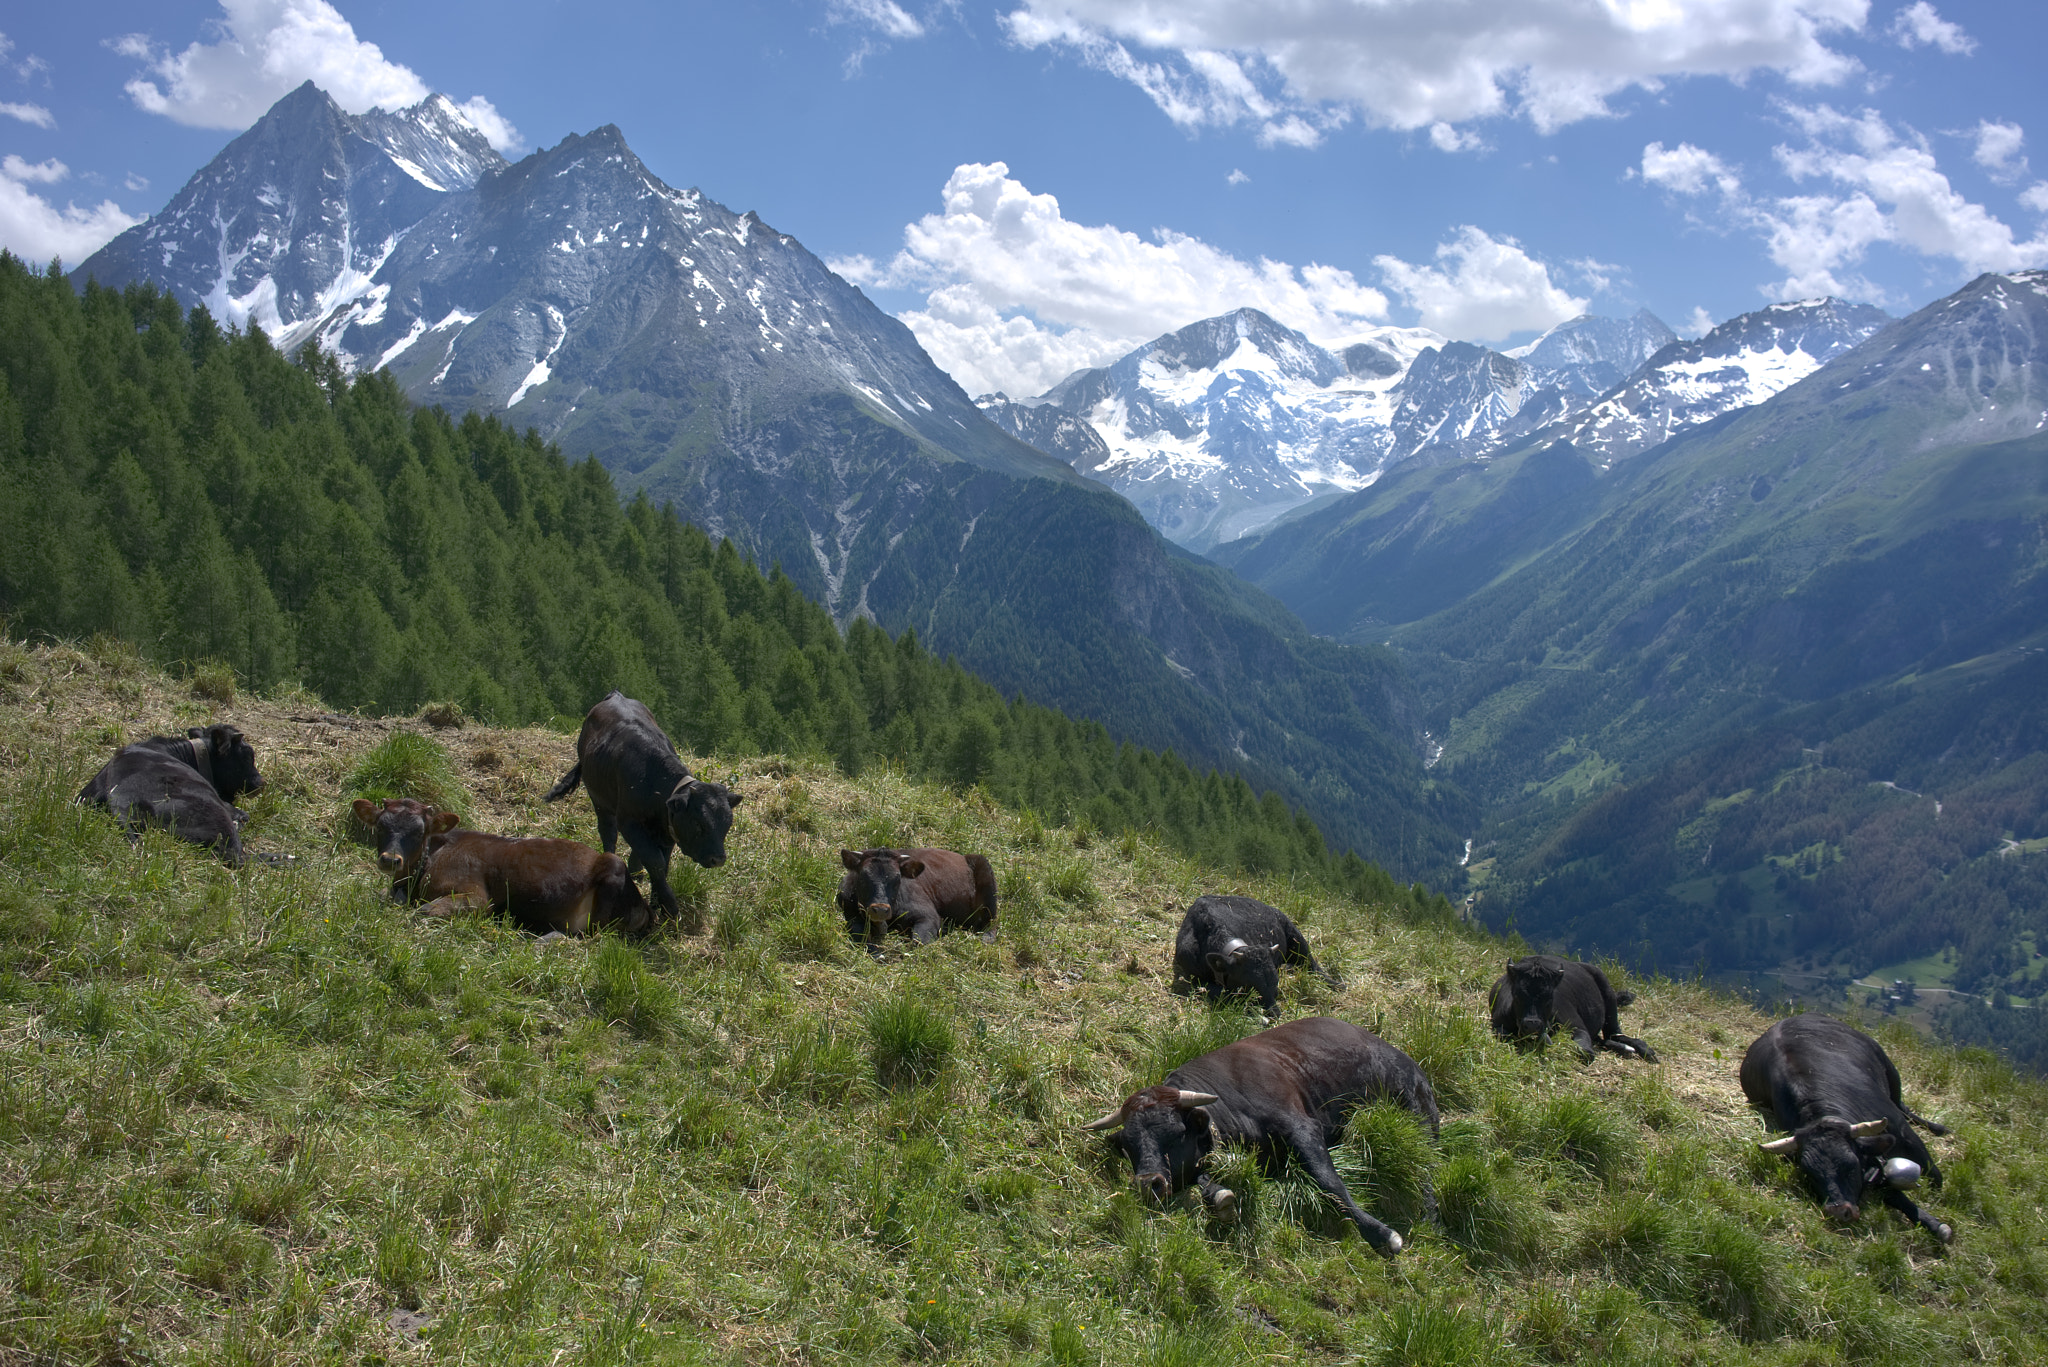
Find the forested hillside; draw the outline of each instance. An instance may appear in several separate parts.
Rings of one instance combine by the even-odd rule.
[[[301,683],[335,706],[407,714],[430,700],[455,701],[471,716],[510,725],[575,718],[613,686],[646,700],[686,750],[725,755],[777,751],[827,758],[849,775],[878,760],[963,786],[979,783],[1001,800],[1110,834],[1137,827],[1229,866],[1291,872],[1386,891],[1387,877],[1353,855],[1335,857],[1308,816],[1237,778],[1114,741],[1104,729],[998,693],[953,664],[858,620],[844,634],[780,572],[765,574],[668,511],[640,499],[622,508],[608,473],[490,419],[413,408],[383,374],[350,379],[316,351],[288,361],[256,329],[234,334],[148,287],[84,290],[0,255],[0,610],[14,631],[83,639],[100,632],[137,643],[149,659],[190,669],[226,666],[245,688],[270,691]]]

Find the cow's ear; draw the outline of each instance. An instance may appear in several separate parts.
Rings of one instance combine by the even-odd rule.
[[[735,791],[728,790],[729,794],[729,806],[736,808],[742,804],[745,799],[743,794]]]
[[[926,870],[923,861],[913,858],[901,860],[898,867],[902,876],[914,879],[920,876]]]
[[[1206,961],[1212,973],[1221,976],[1227,970],[1228,962],[1223,954],[1213,951],[1206,954]]]
[[[433,812],[427,820],[427,829],[429,834],[444,834],[459,824],[459,816],[453,812]]]
[[[857,871],[863,862],[860,852],[842,848],[839,853],[842,864],[850,871]]]
[[[356,818],[365,825],[374,825],[378,816],[378,808],[368,799],[359,798],[353,802],[352,809]]]
[[[1866,1157],[1881,1157],[1890,1152],[1896,1145],[1896,1137],[1888,1133],[1858,1140],[1858,1148]]]

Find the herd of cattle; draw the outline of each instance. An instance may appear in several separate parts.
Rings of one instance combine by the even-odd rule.
[[[370,830],[393,899],[437,918],[485,907],[546,938],[585,935],[606,927],[639,937],[680,912],[666,875],[675,849],[703,867],[718,867],[741,794],[691,775],[645,705],[614,692],[589,711],[576,742],[576,762],[545,797],[555,802],[583,786],[595,810],[603,852],[572,840],[494,835],[460,828],[456,815],[413,799],[356,800],[353,814]],[[1431,1083],[1408,1054],[1351,1022],[1325,1016],[1289,1021],[1187,1062],[1086,1127],[1115,1133],[1141,1196],[1163,1202],[1192,1185],[1213,1212],[1232,1213],[1237,1198],[1206,1171],[1206,1157],[1222,1145],[1246,1145],[1277,1171],[1291,1154],[1382,1255],[1399,1253],[1403,1237],[1355,1203],[1329,1156],[1351,1108],[1379,1098],[1402,1104],[1436,1133],[1440,1116]],[[1937,1189],[1942,1175],[1913,1124],[1948,1133],[1903,1105],[1899,1072],[1876,1040],[1833,1018],[1807,1014],[1778,1021],[1749,1046],[1738,1071],[1744,1096],[1787,1134],[1760,1147],[1795,1161],[1830,1219],[1853,1220],[1871,1194],[1947,1244],[1953,1231],[1905,1196],[1924,1174]],[[242,864],[240,796],[263,789],[253,747],[235,727],[220,724],[125,746],[85,787],[78,800],[109,809],[132,835],[153,824]],[[891,932],[925,945],[951,927],[995,938],[997,879],[987,858],[945,849],[840,850],[844,873],[836,898],[851,937],[879,957]],[[1339,988],[1337,976],[1316,962],[1305,935],[1282,911],[1245,896],[1205,895],[1188,906],[1174,943],[1175,991],[1254,995],[1269,1016],[1278,1010],[1281,965],[1297,965]],[[1618,1010],[1632,1002],[1596,965],[1535,953],[1509,962],[1489,994],[1492,1028],[1501,1038],[1538,1043],[1561,1030],[1587,1062],[1601,1049],[1655,1064],[1650,1044],[1620,1033]],[[643,897],[632,874],[646,870],[655,905]],[[614,852],[623,835],[632,860]]]

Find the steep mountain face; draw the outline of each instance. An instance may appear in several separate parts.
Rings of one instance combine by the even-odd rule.
[[[1504,353],[1523,362],[1536,386],[1560,391],[1588,400],[1602,396],[1631,376],[1660,349],[1679,340],[1669,327],[1645,309],[1628,319],[1614,319],[1585,314],[1555,326],[1531,343]]]
[[[1999,850],[2048,818],[2048,766],[2039,762],[2045,717],[2026,666],[2048,642],[2048,373],[2048,272],[1986,277],[1870,337],[1762,403],[1725,414],[1659,446],[1610,462],[1561,443],[1528,442],[1482,463],[1401,473],[1225,557],[1327,632],[1395,643],[1416,676],[1445,749],[1439,766],[1490,810],[1493,916],[1514,913],[1525,934],[1685,963],[1759,967],[1791,955],[1903,958],[1976,935],[1988,963],[2005,949],[1954,897],[1943,873],[1991,859],[1973,886],[1991,898]],[[1920,808],[1891,810],[1898,790],[1924,793]]]
[[[132,280],[154,281],[190,303],[204,303],[223,323],[259,323],[283,349],[295,349],[330,315],[362,298],[400,241],[436,204],[506,165],[497,152],[443,95],[432,97],[408,110],[350,116],[309,81],[283,98],[264,119],[237,138],[154,217],[124,232],[81,265],[74,276],[118,287]]]
[[[1876,307],[1823,298],[1775,305],[1727,321],[1695,341],[1670,341],[1613,393],[1606,393],[1586,411],[1569,417],[1552,431],[1603,463],[1629,457],[1715,417],[1758,404],[1810,375],[1832,359],[1861,343],[1892,320]]]
[[[1194,324],[1146,344],[1110,367],[1079,372],[1036,398],[1018,401],[996,394],[977,401],[1000,426],[1125,494],[1165,536],[1201,554],[1367,485],[1410,461],[1434,464],[1480,456],[1573,417],[1675,336],[1647,311],[1626,320],[1581,316],[1512,354],[1441,338],[1424,330],[1386,328],[1333,353],[1255,310],[1246,309]],[[1084,425],[1094,436],[1045,416],[1049,408]]]
[[[1309,806],[1330,836],[1411,876],[1452,876],[1470,807],[1424,772],[1412,700],[1390,656],[1318,643],[1274,600],[1174,551],[1110,492],[989,421],[898,324],[785,233],[654,177],[610,126],[449,187],[454,166],[387,119],[347,120],[316,92],[300,91],[274,109],[173,202],[220,224],[259,205],[295,148],[335,143],[394,186],[375,254],[318,277],[307,249],[277,260],[308,275],[275,295],[302,301],[275,313],[281,336],[313,336],[351,368],[386,368],[414,401],[505,415],[578,455],[595,452],[623,490],[673,502],[686,517],[781,569],[843,622],[865,614],[893,632],[907,628],[1001,688],[1103,723],[1119,735],[1234,771]],[[218,277],[156,269],[170,257],[123,249],[81,270],[111,283],[148,278],[197,303]],[[1225,340],[1189,338],[1189,351],[1160,361],[1185,369]],[[320,204],[359,241],[363,206]],[[1089,456],[1085,432],[1068,428],[1075,449]],[[271,313],[244,314],[269,329]]]

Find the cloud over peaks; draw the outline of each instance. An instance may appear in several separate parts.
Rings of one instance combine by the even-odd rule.
[[[1858,69],[1856,60],[1828,45],[1829,36],[1864,29],[1869,0],[1680,0],[1586,3],[1581,0],[1467,0],[1454,6],[1433,0],[1295,0],[1285,5],[1256,0],[1024,0],[1002,19],[1009,39],[1020,46],[1053,48],[1139,87],[1173,121],[1186,127],[1254,125],[1268,141],[1286,141],[1291,118],[1310,130],[1327,127],[1332,114],[1358,113],[1374,126],[1413,130],[1503,115],[1523,116],[1545,133],[1575,121],[1613,114],[1608,100],[1629,89],[1656,91],[1665,80],[1689,76],[1743,77],[1769,70],[1800,84],[1835,83]],[[1930,22],[1961,35],[1920,0]]]
[[[1374,258],[1384,280],[1406,303],[1418,310],[1420,325],[1454,338],[1498,342],[1517,332],[1544,329],[1584,313],[1590,300],[1572,296],[1553,282],[1545,265],[1529,256],[1513,238],[1494,239],[1479,228],[1466,225],[1435,250],[1437,265],[1413,265],[1387,254]],[[1590,277],[1601,280],[1597,270]]]
[[[84,210],[71,203],[59,209],[32,186],[57,184],[70,176],[69,168],[53,158],[35,164],[11,153],[0,160],[0,244],[27,262],[40,264],[59,257],[67,267],[76,265],[105,243],[142,219],[128,214],[110,199]]]
[[[247,128],[283,95],[310,78],[348,112],[361,113],[375,106],[395,110],[416,104],[433,92],[409,67],[387,61],[378,45],[358,39],[349,22],[327,0],[223,0],[218,42],[194,42],[178,53],[160,47],[146,34],[130,34],[111,41],[115,51],[143,62],[146,69],[127,82],[125,90],[139,108],[191,126],[230,129]],[[480,95],[459,107],[501,151],[518,150],[523,144],[516,130]]]
[[[998,389],[1019,396],[1039,393],[1075,369],[1107,363],[1156,336],[1239,307],[1257,308],[1315,338],[1337,338],[1385,316],[1387,296],[1340,269],[1315,264],[1299,267],[1266,259],[1248,263],[1193,237],[1161,228],[1147,238],[1111,225],[1088,225],[1066,220],[1054,195],[1034,193],[1010,175],[1006,163],[965,163],[954,170],[942,192],[942,208],[905,228],[903,249],[884,266],[858,257],[831,263],[858,284],[925,291],[924,306],[901,315],[938,363],[973,394]]]

